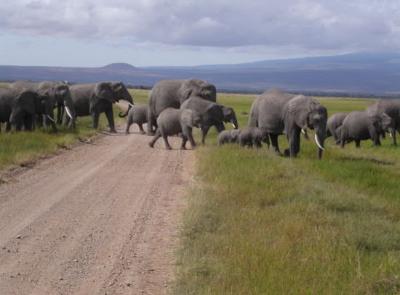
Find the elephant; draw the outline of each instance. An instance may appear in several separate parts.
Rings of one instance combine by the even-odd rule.
[[[183,109],[167,108],[158,116],[157,121],[158,127],[154,136],[152,140],[149,144],[152,149],[157,140],[161,137],[163,137],[165,143],[166,149],[172,149],[168,141],[168,136],[176,135],[181,134],[182,140],[181,149],[186,149],[186,143],[189,139],[192,149],[195,148],[196,144],[193,138],[192,133],[192,127],[199,127],[202,120],[201,115],[195,111],[188,109]]]
[[[217,140],[218,141],[218,145],[221,145],[229,143],[238,143],[238,138],[240,131],[239,129],[234,129],[230,130],[225,130],[219,133]]]
[[[371,115],[379,115],[383,113],[385,113],[392,118],[393,122],[393,128],[389,131],[392,137],[393,143],[395,145],[397,145],[396,132],[400,133],[400,102],[397,98],[396,100],[392,99],[380,99],[375,103],[367,108],[368,113]]]
[[[256,146],[254,147],[260,148],[262,147],[262,143],[263,141],[267,143],[269,147],[269,141],[268,137],[264,137],[263,133],[261,129],[257,127],[247,127],[240,131],[238,138],[239,143],[241,147],[245,147],[246,146],[251,147]]]
[[[340,132],[340,144],[342,148],[346,145],[345,144],[354,140],[357,148],[361,147],[360,146],[360,141],[363,140],[372,139],[374,146],[378,146],[381,145],[380,140],[380,134],[386,131],[394,126],[394,123],[391,117],[384,113],[377,115],[372,115],[367,111],[353,111],[348,114],[344,120],[342,126],[338,127],[338,132]]]
[[[113,110],[112,104],[122,99],[128,101],[131,107],[133,104],[133,99],[122,82],[100,82],[93,84],[79,84],[71,86],[70,87],[71,96],[74,103],[75,111],[77,116],[85,116],[92,115],[92,120],[93,128],[98,129],[99,115],[104,112],[107,118],[109,124],[110,132],[116,133]]]
[[[36,109],[40,106],[40,101],[36,92],[29,90],[23,89],[21,90],[13,88],[0,88],[0,123],[6,123],[6,131],[11,131],[11,126],[15,126],[16,130],[20,131],[24,125],[25,130],[32,130],[34,117],[36,113]]]
[[[36,99],[41,100],[36,102],[36,112],[37,118],[36,122],[40,127],[44,121],[45,125],[50,124],[52,128],[55,133],[57,130],[56,123],[54,119],[54,108],[56,103],[55,96],[53,95],[48,87],[40,87],[40,83],[31,82],[25,81],[17,81],[11,84],[10,83],[10,88],[17,89],[18,92],[24,89],[31,91],[36,92],[38,96],[37,95]]]
[[[326,130],[327,137],[333,136],[334,139],[336,143],[339,143],[340,138],[340,134],[337,131],[337,130],[342,124],[345,118],[348,114],[349,113],[335,113],[335,114],[328,118],[327,125],[327,132]]]
[[[75,128],[75,123],[76,117],[74,105],[69,88],[67,84],[63,82],[44,81],[39,83],[37,87],[39,91],[46,92],[49,97],[55,101],[55,105],[57,109],[57,117],[56,124],[62,124],[62,119],[64,115],[64,110],[70,121],[69,127]]]
[[[225,119],[224,110],[224,106],[204,99],[200,97],[193,96],[188,99],[181,104],[181,109],[190,109],[199,113],[202,117],[201,127],[202,135],[202,144],[206,143],[205,142],[205,138],[210,127],[215,126],[218,132],[219,133],[225,129],[224,123]]]
[[[138,125],[140,130],[141,134],[145,134],[145,132],[143,128],[143,124],[147,123],[147,119],[148,105],[146,104],[140,105],[136,104],[136,105],[127,110],[124,114],[120,113],[118,116],[122,118],[127,116],[127,120],[126,129],[125,131],[127,135],[129,132],[130,126],[134,123]]]
[[[156,83],[150,92],[149,101],[147,132],[149,135],[153,134],[153,129],[157,124],[156,119],[163,110],[169,107],[175,108],[179,108],[182,103],[190,97],[193,96],[199,97],[212,102],[216,102],[216,87],[206,81],[195,79],[190,79],[186,80],[162,80]]]
[[[280,154],[278,142],[278,136],[285,133],[289,143],[289,149],[286,149],[284,154],[291,157],[296,157],[300,149],[300,133],[308,128],[316,130],[314,138],[318,148],[318,158],[321,159],[324,148],[324,142],[326,135],[327,109],[314,98],[301,95],[296,95],[285,93],[277,89],[273,89],[265,92],[255,99],[251,107],[248,126],[261,128],[264,137],[269,137],[273,148],[276,153]]]

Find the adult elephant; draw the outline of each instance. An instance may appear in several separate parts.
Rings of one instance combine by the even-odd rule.
[[[49,97],[55,101],[55,105],[57,109],[57,118],[56,122],[59,124],[62,124],[62,119],[65,113],[70,119],[70,127],[75,127],[75,123],[76,117],[74,105],[72,100],[70,91],[69,87],[65,82],[44,81],[39,83],[37,87],[40,92],[46,92]]]
[[[338,128],[342,125],[344,120],[348,114],[349,113],[336,113],[329,117],[329,118],[327,122],[327,137],[333,136],[334,139],[337,145],[339,143],[340,135],[338,131]]]
[[[32,130],[34,117],[36,113],[36,109],[40,106],[40,101],[36,92],[24,89],[21,90],[12,88],[0,88],[0,123],[6,123],[6,131],[10,131],[11,126],[15,126],[17,131],[21,130],[23,126],[27,130]]]
[[[10,88],[16,89],[18,91],[26,90],[36,92],[38,96],[37,97],[36,108],[37,123],[40,125],[44,122],[51,125],[53,131],[57,131],[57,129],[54,118],[54,109],[56,102],[55,97],[50,89],[46,87],[39,87],[40,83],[31,82],[25,81],[17,81],[11,84],[10,83]]]
[[[150,94],[149,101],[147,132],[149,135],[152,134],[154,129],[157,125],[156,119],[161,112],[168,107],[179,108],[181,104],[192,96],[195,96],[212,102],[216,102],[216,87],[206,81],[195,79],[190,79],[186,80],[162,80],[155,84]]]
[[[340,142],[342,149],[347,142],[355,141],[356,147],[360,147],[360,141],[370,139],[373,141],[374,146],[381,146],[380,135],[384,132],[388,131],[392,129],[394,125],[392,118],[385,113],[380,114],[376,115],[372,115],[367,111],[353,111],[347,115],[343,122],[342,126],[338,128],[338,132],[340,132]]]
[[[74,104],[75,110],[77,116],[92,116],[92,122],[93,128],[98,129],[99,117],[101,113],[105,113],[109,124],[110,132],[116,133],[112,104],[120,100],[120,99],[125,100],[131,105],[133,105],[133,100],[126,87],[122,82],[98,82],[100,83],[86,84],[79,84],[70,86],[71,97]]]
[[[274,151],[280,154],[278,142],[278,136],[285,133],[289,143],[289,149],[285,150],[285,154],[295,158],[300,150],[300,137],[301,131],[309,128],[315,130],[315,141],[318,147],[318,157],[321,158],[324,148],[324,142],[326,134],[327,110],[318,101],[313,98],[300,95],[296,95],[285,93],[276,89],[265,92],[255,99],[251,107],[248,126],[253,127],[259,127],[265,138],[269,137]]]
[[[367,108],[367,111],[370,115],[375,116],[373,115],[378,116],[383,114],[384,113],[388,115],[388,116],[392,118],[393,128],[389,131],[392,137],[394,146],[395,145],[397,145],[396,135],[396,131],[400,133],[400,102],[399,100],[389,99],[380,99],[375,103]]]
[[[197,96],[193,96],[183,102],[180,108],[183,109],[189,109],[198,113],[202,118],[200,125],[202,133],[202,143],[205,144],[205,138],[209,129],[213,126],[217,129],[218,133],[225,130],[224,122],[225,120],[224,109],[225,107],[214,102],[209,101]]]

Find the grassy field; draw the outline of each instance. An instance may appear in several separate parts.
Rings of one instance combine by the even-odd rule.
[[[32,161],[42,156],[52,153],[61,148],[67,148],[78,141],[83,140],[96,135],[98,132],[91,127],[91,121],[90,117],[83,117],[78,119],[76,130],[69,130],[65,128],[60,128],[59,132],[53,133],[47,130],[38,130],[31,132],[6,133],[3,131],[0,135],[0,170],[13,165],[23,165]],[[134,94],[135,102],[143,102],[147,101],[148,92],[143,90],[129,90]],[[103,113],[100,118],[100,130],[104,130],[107,126],[107,122]],[[115,118],[116,124],[123,124],[126,119],[121,119],[117,116],[119,109],[115,108]],[[5,86],[5,84],[0,84],[0,87]],[[5,126],[2,126],[4,131]]]
[[[382,147],[374,148],[371,141],[362,142],[362,147],[358,150],[351,144],[342,149],[334,145],[332,139],[327,140],[327,149],[322,161],[317,161],[315,144],[303,140],[299,158],[292,160],[280,157],[265,149],[259,150],[242,149],[236,146],[215,147],[215,138],[208,145],[197,150],[196,180],[189,196],[189,206],[186,211],[182,236],[182,246],[178,254],[178,276],[175,294],[398,294],[400,290],[400,148],[393,147],[387,138]],[[363,109],[373,101],[357,99],[320,99],[330,113]],[[251,102],[251,96],[237,96],[221,95],[218,101],[236,108],[242,127],[247,123],[247,115]],[[280,143],[283,149],[288,144],[282,135]]]

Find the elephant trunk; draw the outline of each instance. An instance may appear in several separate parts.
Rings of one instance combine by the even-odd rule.
[[[324,146],[324,142],[326,135],[326,131],[319,129],[320,130],[316,130],[314,138],[315,142],[318,147],[318,158],[321,159],[323,154],[324,149],[325,150]]]
[[[118,116],[121,118],[123,118],[127,116],[133,105],[131,104],[129,104],[128,107],[127,111],[125,113],[121,112],[120,112]]]
[[[218,133],[223,132],[221,131],[225,130],[225,127],[223,123],[221,122],[222,123],[215,124],[216,130],[217,128]]]

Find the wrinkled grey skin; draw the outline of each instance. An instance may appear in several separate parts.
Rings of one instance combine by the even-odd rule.
[[[330,116],[327,122],[327,137],[333,136],[334,139],[337,144],[341,143],[340,142],[340,135],[337,131],[337,130],[342,124],[345,118],[348,114],[349,113],[335,113],[334,115]]]
[[[256,146],[254,147],[259,148],[263,147],[262,146],[262,143],[266,138],[263,137],[263,133],[260,128],[256,127],[247,127],[243,129],[242,129],[239,134],[238,139],[240,146],[245,147],[245,146],[250,147]],[[268,144],[269,146],[269,141]]]
[[[37,89],[42,93],[47,92],[47,94],[55,103],[57,110],[57,121],[56,119],[57,124],[62,124],[62,119],[64,115],[65,111],[65,107],[67,107],[71,115],[69,127],[75,128],[75,123],[76,117],[74,105],[72,100],[70,91],[68,85],[62,82],[57,82],[45,81],[38,83]]]
[[[389,131],[392,137],[394,146],[395,145],[397,145],[396,132],[400,133],[400,101],[399,99],[393,100],[395,99],[383,99],[379,100],[375,103],[367,108],[368,113],[372,115],[379,115],[383,113],[385,113],[392,118],[393,122],[393,128]]]
[[[218,138],[217,139],[218,145],[221,145],[231,143],[239,143],[238,138],[240,131],[239,129],[235,129],[231,130],[224,130],[218,134]]]
[[[214,85],[202,80],[194,79],[187,80],[162,80],[155,84],[149,96],[149,106],[147,132],[150,136],[153,132],[154,127],[157,126],[156,119],[163,110],[169,107],[175,108],[179,108],[181,104],[191,96],[197,96],[209,101],[216,102],[216,88]]]
[[[10,88],[0,88],[0,123],[6,123],[6,131],[10,131],[13,125],[17,131],[21,130],[23,126],[27,130],[33,130],[33,123],[36,112],[37,107],[40,107],[40,101],[38,97],[37,93],[30,90]]]
[[[40,103],[36,103],[36,113],[37,119],[36,117],[37,123],[40,127],[44,121],[45,125],[51,124],[53,131],[57,131],[56,123],[54,119],[54,108],[56,103],[55,98],[49,91],[46,87],[39,87],[40,83],[29,82],[25,81],[17,81],[11,84],[10,83],[10,88],[16,89],[20,91],[24,89],[37,93]]]
[[[119,114],[119,117],[123,117],[127,116],[127,118],[126,131],[125,129],[126,134],[129,134],[129,130],[131,125],[136,123],[139,127],[141,133],[145,135],[145,132],[143,128],[143,124],[147,123],[147,118],[148,106],[147,104],[143,105],[139,105],[137,104],[124,114]]]
[[[79,84],[71,86],[70,87],[71,96],[74,103],[75,111],[77,116],[86,116],[91,115],[94,129],[98,128],[99,117],[101,113],[105,113],[110,127],[110,132],[116,133],[113,110],[112,104],[120,100],[124,100],[133,105],[133,100],[126,87],[122,82],[98,82],[100,83],[86,84]],[[69,121],[67,117],[67,122]]]
[[[202,118],[201,126],[202,136],[202,143],[205,144],[205,138],[209,129],[213,126],[217,129],[218,133],[225,130],[224,121],[225,121],[224,110],[224,106],[217,104],[217,103],[206,100],[199,97],[192,96],[181,104],[181,109],[190,109],[200,114]]]
[[[344,120],[342,126],[338,128],[338,132],[340,132],[340,143],[342,148],[348,143],[354,140],[357,148],[360,147],[361,140],[372,139],[374,146],[380,146],[380,134],[384,132],[393,127],[393,120],[389,116],[384,113],[379,115],[372,115],[367,111],[355,111],[348,114]]]
[[[249,122],[249,127],[257,127],[261,129],[264,137],[269,137],[272,145],[276,153],[280,154],[278,143],[278,136],[285,133],[289,143],[289,149],[285,150],[285,154],[295,158],[300,150],[300,139],[301,129],[306,130],[307,128],[314,129],[320,144],[323,146],[326,135],[327,109],[318,103],[319,102],[313,98],[300,95],[296,96],[292,94],[285,93],[279,90],[274,89],[265,92],[254,100],[250,111]],[[318,157],[321,158],[323,150],[318,147]]]
[[[156,141],[161,137],[163,137],[165,143],[166,149],[172,149],[168,141],[168,136],[171,136],[181,134],[182,140],[181,149],[186,149],[186,143],[189,139],[192,148],[195,148],[196,144],[193,138],[192,133],[192,128],[199,127],[202,119],[200,115],[196,112],[189,109],[182,109],[168,108],[161,112],[157,120],[158,127],[154,136],[152,140],[148,145],[153,148]]]

